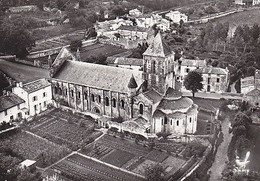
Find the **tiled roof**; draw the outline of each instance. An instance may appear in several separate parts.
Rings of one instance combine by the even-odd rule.
[[[143,59],[132,58],[118,57],[116,59],[115,57],[114,64],[121,65],[127,65],[142,66],[143,64]]]
[[[160,31],[155,37],[152,42],[144,53],[143,55],[155,56],[164,57],[172,53],[169,47],[163,40],[161,36]]]
[[[59,72],[54,76],[54,79],[59,79],[64,81],[87,86],[94,87],[107,90],[115,91],[124,93],[128,92],[128,84],[133,74],[138,86],[142,85],[142,72],[133,70],[115,67],[95,64],[88,63],[75,61],[66,61],[63,65]]]
[[[12,93],[8,94],[10,95],[5,95],[0,97],[0,112],[1,112],[8,109],[23,103],[26,102],[18,96]]]
[[[202,67],[206,66],[206,60],[202,60],[190,59],[186,59],[182,58],[181,60],[181,64],[182,66],[197,67]]]
[[[51,85],[50,82],[49,82],[45,79],[40,79],[24,84],[22,88],[27,92],[30,93],[34,92],[38,90],[42,89]]]
[[[256,96],[254,97],[260,96],[260,90],[258,89],[254,89],[252,90],[245,95],[248,96]]]
[[[166,92],[164,96],[165,99],[178,99],[182,97],[182,93],[181,92],[170,87],[169,87]]]
[[[117,29],[122,30],[135,31],[142,32],[146,32],[147,30],[148,29],[136,26],[131,26],[123,25],[121,26]]]
[[[162,100],[159,104],[157,108],[158,110],[158,108],[162,110],[176,110],[185,109],[192,106],[193,102],[190,98],[184,97],[181,98],[177,100],[172,100],[162,99]]]
[[[161,95],[157,92],[154,90],[152,89],[148,91],[143,93],[145,96],[146,97],[151,100],[154,102],[152,103],[156,103],[160,101],[161,99]]]
[[[135,79],[133,75],[132,76],[130,79],[129,83],[128,84],[128,88],[132,88],[130,89],[134,88],[137,88],[138,86]]]
[[[228,74],[228,70],[222,68],[216,67],[209,66],[201,68],[197,70],[195,70],[203,74],[219,74],[226,75]]]

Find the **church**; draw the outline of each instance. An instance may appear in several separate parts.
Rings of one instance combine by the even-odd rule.
[[[77,112],[95,114],[108,121],[101,122],[101,126],[116,127],[122,131],[130,131],[140,134],[165,132],[165,133],[181,135],[186,134],[192,134],[196,132],[198,111],[196,106],[190,98],[183,97],[176,85],[174,70],[177,64],[174,60],[174,54],[163,40],[159,32],[153,39],[153,40],[143,55],[143,70],[141,71],[109,66],[81,62],[75,57],[67,52],[66,55],[60,53],[52,64],[50,70],[53,98],[57,104],[68,107]],[[120,123],[112,122],[110,118],[119,118],[124,121]]]

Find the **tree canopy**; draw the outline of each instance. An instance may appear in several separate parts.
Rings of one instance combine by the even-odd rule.
[[[147,180],[150,181],[163,181],[165,180],[164,175],[165,177],[165,171],[161,165],[157,164],[156,165],[152,165],[147,167],[145,170],[145,175]]]
[[[202,90],[203,86],[202,82],[203,80],[202,76],[199,72],[193,71],[191,71],[191,73],[190,71],[184,80],[184,85],[186,89],[191,91],[194,98],[196,92],[199,92],[197,91]]]

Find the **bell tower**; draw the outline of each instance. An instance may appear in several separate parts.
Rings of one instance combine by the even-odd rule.
[[[168,87],[176,88],[175,87],[174,65],[175,64],[174,59],[174,52],[171,51],[168,45],[164,42],[160,33],[159,31],[158,33],[154,38],[152,42],[145,52],[143,54],[143,78],[147,81],[148,89],[153,88],[160,92],[160,93],[164,94]]]

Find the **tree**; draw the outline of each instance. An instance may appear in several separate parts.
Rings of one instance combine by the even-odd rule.
[[[73,51],[77,51],[78,48],[79,50],[82,46],[82,41],[80,40],[72,40],[70,44],[70,49]]]
[[[190,71],[192,72],[189,72],[184,81],[184,85],[186,89],[191,91],[194,98],[196,92],[199,92],[197,91],[202,90],[203,86],[202,82],[203,80],[202,75],[198,72],[194,71]]]
[[[156,165],[152,165],[145,168],[145,175],[147,180],[150,181],[163,181],[165,180],[164,175],[165,177],[165,171],[161,165],[157,164]]]
[[[35,43],[35,41],[33,37],[31,31],[30,33],[29,28],[33,26],[30,22],[28,22],[21,16],[12,16],[8,17],[4,17],[2,24],[0,24],[0,40],[1,38],[0,45],[0,52],[7,54],[12,54],[17,56],[18,57],[22,58],[28,55],[28,51]]]

